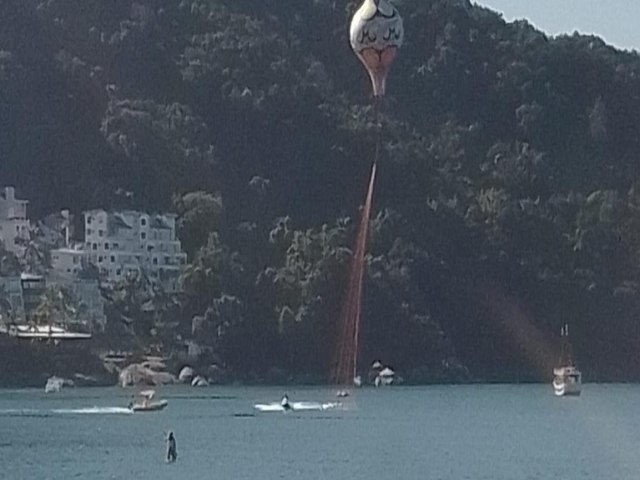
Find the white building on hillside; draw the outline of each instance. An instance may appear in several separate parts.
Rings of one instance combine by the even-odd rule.
[[[90,263],[96,266],[107,281],[115,282],[122,279],[128,274],[134,272],[144,272],[152,282],[160,284],[168,291],[178,290],[178,277],[186,262],[186,254],[182,251],[180,241],[176,238],[175,214],[150,214],[134,211],[126,211],[111,213],[101,210],[93,210],[84,213],[85,233],[84,250]]]
[[[84,249],[67,247],[58,249],[51,250],[51,261],[52,269],[57,273],[69,276],[74,276],[80,273],[86,261],[88,261],[88,252]]]
[[[15,198],[15,191],[14,187],[6,186],[0,196],[0,240],[3,242],[5,249],[20,256],[24,251],[24,247],[20,244],[20,240],[29,241],[30,222],[27,218],[27,200],[19,200]]]

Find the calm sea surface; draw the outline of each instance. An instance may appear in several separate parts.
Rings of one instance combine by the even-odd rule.
[[[458,480],[467,479],[596,479],[637,480],[640,476],[640,385],[586,385],[580,398],[555,398],[549,385],[499,386],[443,386],[357,390],[340,408],[321,411],[288,412],[255,412],[253,404],[279,401],[283,388],[166,388],[161,391],[170,404],[162,413],[126,414],[119,409],[128,403],[131,392],[118,389],[70,389],[46,396],[41,390],[0,390],[0,478],[13,479],[246,479],[255,480],[286,479],[379,480],[408,479]],[[336,398],[330,389],[296,388],[287,391],[292,401],[334,402]],[[164,464],[164,431],[175,431],[179,457],[175,464]]]

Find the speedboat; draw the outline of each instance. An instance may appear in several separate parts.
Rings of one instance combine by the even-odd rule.
[[[139,392],[133,402],[129,405],[129,409],[134,412],[146,412],[159,411],[164,409],[168,404],[167,400],[153,400],[155,394],[155,390],[146,390]]]

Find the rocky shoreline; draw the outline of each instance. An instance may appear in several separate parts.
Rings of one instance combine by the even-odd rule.
[[[172,355],[167,358],[144,356],[131,356],[118,365],[105,361],[98,351],[75,345],[25,344],[10,343],[2,345],[0,352],[0,388],[43,388],[50,377],[59,377],[75,387],[110,386],[154,386],[166,384],[181,384],[199,387],[214,385],[328,385],[326,376],[314,374],[293,374],[277,367],[271,367],[260,373],[240,374],[226,369],[211,359],[189,358],[182,355]],[[453,362],[437,367],[422,367],[400,372],[403,385],[456,384],[485,383],[537,383],[550,381],[551,371],[546,379],[536,371],[499,371],[487,370],[472,374],[462,365]],[[584,367],[585,382],[640,382],[640,376],[614,370],[598,371]],[[371,375],[363,383],[373,383]]]
[[[190,382],[174,380],[156,383],[143,381],[139,383],[128,383],[122,388],[131,388],[137,386],[145,386],[154,387],[162,384],[183,385],[188,388],[211,387],[222,385],[247,386],[315,386],[330,385],[326,380],[308,375],[301,378],[291,378],[281,381],[270,381],[265,378],[252,378],[230,377],[222,382],[211,382],[205,377],[196,375]],[[490,384],[530,384],[549,383],[548,381],[537,378],[496,378],[458,380],[450,379],[425,379],[421,381],[403,381],[402,386],[453,385]],[[65,386],[76,388],[88,388],[122,386],[118,378],[108,375],[87,375],[79,373],[74,373],[70,375],[59,377],[65,381]],[[44,388],[49,378],[48,372],[35,373],[31,376],[24,375],[10,377],[0,371],[0,389]],[[583,383],[640,383],[640,379],[636,378],[596,378],[588,379]],[[174,374],[167,374],[174,378]]]

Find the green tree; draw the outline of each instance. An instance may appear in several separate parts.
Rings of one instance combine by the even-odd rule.
[[[174,198],[174,207],[178,215],[177,224],[179,237],[185,250],[190,258],[193,258],[198,249],[205,245],[210,235],[220,224],[223,208],[220,196],[216,196],[202,191],[192,192]]]
[[[79,323],[78,311],[79,313],[78,303],[72,292],[67,288],[56,285],[53,285],[48,287],[42,296],[39,303],[34,312],[34,317],[38,325],[52,325],[57,324],[65,326]]]

